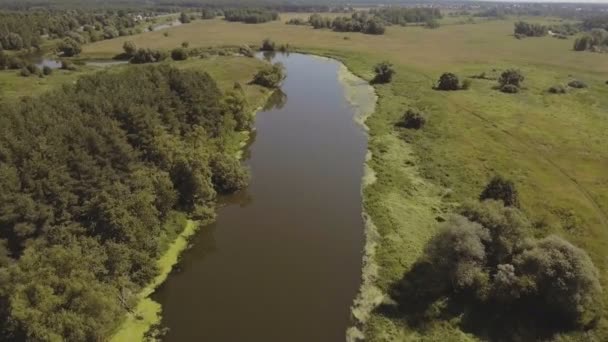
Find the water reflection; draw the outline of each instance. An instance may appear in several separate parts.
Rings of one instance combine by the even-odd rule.
[[[277,89],[271,94],[263,108],[263,111],[267,111],[274,110],[274,109],[279,110],[283,108],[287,102],[287,96],[281,89]]]

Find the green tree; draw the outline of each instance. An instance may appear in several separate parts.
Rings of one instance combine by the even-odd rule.
[[[385,61],[375,65],[374,70],[375,76],[372,83],[389,83],[392,79],[396,72],[395,71],[392,64],[386,61]]]
[[[172,59],[176,61],[180,61],[188,59],[188,52],[183,48],[177,48],[173,50],[172,49],[171,55]]]
[[[501,200],[507,206],[519,207],[519,202],[518,193],[514,183],[510,180],[506,179],[501,176],[494,176],[486,186],[480,195],[480,200],[493,199],[497,200]]]
[[[459,90],[460,88],[460,82],[458,78],[455,74],[447,72],[441,75],[437,84],[436,89],[440,90],[444,90],[448,91],[453,90]]]
[[[78,42],[71,38],[67,37],[59,44],[58,48],[63,54],[63,56],[70,57],[80,54],[81,50],[82,50],[80,45]]]
[[[283,64],[279,63],[275,63],[274,65],[265,68],[261,70],[254,76],[253,83],[269,88],[277,88],[285,77]]]
[[[137,51],[137,47],[134,42],[130,41],[126,41],[123,45],[123,49],[126,56],[130,57],[134,56]]]
[[[500,87],[503,87],[507,85],[511,85],[515,87],[519,88],[524,80],[525,79],[523,75],[519,70],[515,69],[508,69],[503,72],[502,73],[498,81]]]

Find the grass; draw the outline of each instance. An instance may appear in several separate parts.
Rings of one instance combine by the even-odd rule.
[[[603,286],[608,288],[608,172],[608,84],[608,65],[605,54],[571,51],[572,41],[546,37],[517,40],[512,37],[513,23],[520,18],[486,21],[474,24],[453,24],[431,30],[420,27],[389,27],[384,36],[372,36],[355,33],[340,33],[284,24],[285,16],[280,22],[252,25],[212,20],[171,28],[168,38],[157,32],[96,43],[85,47],[83,52],[89,56],[112,56],[119,52],[124,40],[131,40],[141,47],[172,49],[187,39],[191,47],[247,44],[259,44],[264,37],[294,46],[301,50],[337,58],[358,75],[369,81],[373,65],[386,59],[394,64],[397,74],[392,84],[375,86],[379,98],[374,114],[365,121],[369,127],[371,160],[367,164],[374,172],[375,180],[364,189],[364,206],[378,232],[374,260],[378,267],[374,285],[382,293],[409,268],[437,227],[436,221],[464,201],[476,198],[487,180],[498,172],[514,180],[521,194],[522,207],[536,224],[536,235],[558,233],[587,251],[600,271]],[[459,330],[456,322],[438,322],[426,331],[412,331],[398,320],[372,313],[361,329],[369,341],[392,340],[466,340],[475,338]],[[431,87],[442,72],[449,71],[463,77],[508,67],[520,68],[526,77],[525,88],[520,94],[503,94],[493,89],[495,81],[474,79],[470,91],[436,92]],[[415,106],[430,115],[425,129],[414,132],[395,128],[394,124],[406,109]],[[590,84],[588,89],[571,90],[565,95],[549,95],[546,90],[554,84],[563,84],[574,77]],[[597,327],[588,334],[587,339],[605,340],[608,336],[607,324],[608,310]],[[608,290],[603,299],[608,302]]]

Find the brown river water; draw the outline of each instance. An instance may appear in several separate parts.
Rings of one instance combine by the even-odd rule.
[[[250,168],[252,177],[248,188],[236,194],[222,198],[216,222],[201,229],[191,240],[192,247],[184,252],[179,263],[163,285],[158,288],[153,298],[163,305],[163,325],[170,329],[164,340],[177,342],[194,341],[344,341],[346,328],[351,324],[350,307],[360,285],[364,235],[361,198],[361,187],[367,143],[366,131],[354,121],[355,110],[346,99],[344,86],[339,80],[340,62],[301,54],[275,55],[274,60],[284,64],[287,76],[273,104],[257,114],[254,134],[243,161]]]

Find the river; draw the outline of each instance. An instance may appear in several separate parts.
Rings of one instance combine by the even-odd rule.
[[[152,297],[163,306],[163,325],[170,329],[163,341],[316,341],[344,341],[346,328],[351,324],[350,307],[360,285],[364,234],[362,216],[361,184],[368,139],[363,128],[354,121],[355,109],[346,101],[345,88],[338,78],[342,65],[337,61],[300,54],[278,55],[273,60],[284,64],[287,74],[279,95],[275,96],[275,104],[257,114],[252,142],[248,147],[245,160],[253,175],[247,190],[222,198],[216,222],[201,229],[192,240],[192,248],[184,252],[175,270]]]

